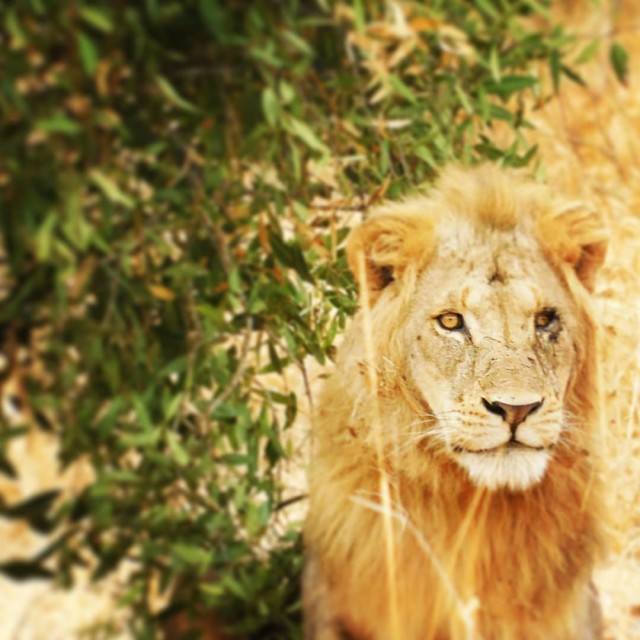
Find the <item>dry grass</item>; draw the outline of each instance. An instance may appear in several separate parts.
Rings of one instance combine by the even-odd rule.
[[[601,38],[600,55],[582,74],[588,79],[589,88],[565,87],[559,98],[533,117],[537,129],[530,136],[539,146],[548,179],[562,189],[596,204],[608,217],[611,234],[610,248],[605,266],[600,274],[596,300],[596,312],[601,322],[600,345],[602,412],[601,423],[606,484],[610,489],[610,551],[596,577],[603,602],[608,639],[623,640],[640,639],[640,237],[640,64],[640,6],[631,2],[604,2],[596,8],[590,3],[575,4],[564,16],[576,32]],[[608,59],[608,49],[612,38],[624,44],[631,56],[631,68],[627,87],[621,86],[613,74]]]

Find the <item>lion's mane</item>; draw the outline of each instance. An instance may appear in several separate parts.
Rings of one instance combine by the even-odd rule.
[[[589,301],[596,271],[604,259],[605,237],[600,216],[577,203],[559,200],[549,189],[504,171],[486,167],[472,170],[453,168],[446,172],[432,193],[380,208],[349,236],[348,260],[369,307],[361,309],[343,340],[335,373],[326,381],[314,426],[314,443],[310,477],[310,509],[305,528],[307,563],[304,589],[307,637],[399,640],[480,638],[488,639],[566,640],[598,637],[597,608],[592,594],[591,571],[601,547],[602,493],[596,461],[597,402],[594,322]],[[412,364],[400,344],[402,325],[414,302],[420,274],[429,269],[432,256],[462,221],[479,233],[518,229],[540,247],[540,265],[544,261],[557,276],[575,312],[577,325],[571,340],[576,357],[564,397],[564,408],[575,426],[563,435],[563,444],[555,450],[541,481],[521,492],[475,486],[466,472],[439,448],[403,437],[403,430],[420,422],[425,409],[406,370]],[[390,576],[387,549],[389,518],[391,522],[395,574]],[[388,499],[381,497],[381,480],[387,483]],[[397,621],[391,608],[395,596]]]

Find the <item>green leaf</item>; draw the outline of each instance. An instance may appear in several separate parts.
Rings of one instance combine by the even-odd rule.
[[[435,170],[439,169],[439,165],[434,156],[427,145],[422,145],[415,148],[414,152],[416,156],[423,160],[428,166]]]
[[[85,22],[101,32],[108,33],[112,33],[114,26],[111,16],[105,11],[99,8],[84,5],[79,8],[78,11],[80,15]]]
[[[157,85],[161,92],[170,103],[184,111],[192,113],[199,113],[199,108],[179,95],[175,88],[171,84],[168,79],[161,75],[157,75],[155,80]]]
[[[469,96],[465,92],[461,85],[457,82],[454,86],[454,90],[457,97],[462,107],[468,115],[472,115],[475,111],[472,103]]]
[[[629,69],[629,56],[625,48],[620,43],[612,43],[610,50],[610,61],[616,76],[620,83],[627,86]]]
[[[277,259],[285,266],[290,268],[297,272],[303,279],[313,285],[314,280],[306,261],[303,253],[299,245],[294,242],[285,242],[282,238],[272,231],[269,231],[269,242],[272,250]]]
[[[392,74],[388,77],[389,82],[395,93],[396,93],[404,98],[412,104],[416,104],[418,102],[418,98],[412,90],[397,76]]]
[[[356,28],[359,33],[363,33],[365,29],[365,25],[367,20],[366,16],[365,7],[364,9],[365,4],[363,0],[354,0],[353,10]]]
[[[67,195],[67,204],[65,214],[65,220],[62,225],[62,231],[71,244],[81,251],[86,250],[94,237],[94,228],[87,219],[82,208],[82,194],[79,190]]]
[[[84,69],[87,75],[93,76],[96,69],[99,56],[93,40],[87,35],[83,33],[79,33],[77,40],[78,42],[78,48],[81,61]]]
[[[266,87],[262,93],[262,106],[266,119],[270,126],[275,126],[277,122],[280,109],[275,91],[270,87]]]
[[[282,37],[288,42],[296,49],[300,52],[308,56],[313,56],[314,51],[304,39],[299,35],[290,30],[282,30],[281,33]]]
[[[562,74],[561,63],[561,58],[559,50],[553,50],[550,55],[549,60],[551,74],[554,90],[557,93],[559,89],[561,74]]]
[[[183,447],[177,434],[173,432],[169,432],[167,435],[167,446],[173,458],[180,467],[186,467],[190,462],[190,457],[186,449]]]
[[[100,189],[107,199],[117,204],[119,204],[129,209],[134,206],[134,202],[132,198],[123,192],[113,179],[108,176],[98,169],[94,169],[89,173],[89,178],[92,183]]]
[[[495,119],[504,121],[509,123],[513,123],[515,119],[514,114],[510,111],[498,105],[492,104],[490,106],[490,115],[491,119]]]
[[[484,88],[487,93],[498,95],[505,100],[515,93],[534,86],[538,84],[538,79],[531,76],[519,76],[511,75],[509,76],[503,76],[499,83],[492,80],[485,81]]]
[[[197,567],[205,572],[212,562],[212,556],[210,552],[197,546],[178,543],[172,546],[172,554],[182,562]]]
[[[492,5],[491,0],[474,0],[474,4],[485,14],[495,19],[499,16],[497,9]]]
[[[584,49],[581,52],[576,60],[576,64],[580,65],[589,62],[594,56],[597,52],[599,48],[600,44],[600,40],[594,40],[586,45]]]
[[[127,448],[152,448],[157,446],[160,441],[160,437],[161,435],[159,430],[155,430],[123,435],[121,439],[122,444]]]
[[[74,136],[80,133],[82,129],[78,123],[65,116],[55,116],[36,121],[35,127],[47,133],[56,134],[61,134]]]
[[[305,143],[306,146],[312,150],[317,151],[325,155],[329,155],[329,148],[323,143],[320,140],[309,125],[291,116],[289,116],[285,121],[285,125],[287,129]]]
[[[562,71],[563,75],[567,76],[570,80],[582,86],[586,86],[586,83],[582,77],[575,71],[571,68],[565,65],[562,65]]]
[[[182,393],[179,393],[170,400],[168,404],[164,408],[164,418],[168,421],[173,419],[177,414],[181,406],[184,401],[184,397]]]
[[[224,7],[224,3],[213,0],[199,0],[199,9],[205,24],[209,30],[222,44],[229,40],[230,33],[228,27],[228,15]]]
[[[250,466],[251,462],[250,458],[246,455],[242,454],[226,454],[220,457],[220,461],[228,464],[234,466],[241,466],[245,465]]]
[[[296,92],[292,85],[285,80],[281,79],[278,86],[282,105],[288,105],[294,100],[296,96]]]
[[[48,533],[52,531],[55,525],[49,514],[55,501],[60,495],[60,490],[50,490],[38,494],[10,507],[4,507],[0,508],[0,514],[9,519],[22,519],[27,521],[31,528],[41,533]]]
[[[486,92],[481,86],[478,91],[478,101],[480,109],[480,114],[483,121],[487,122],[490,118],[491,105],[487,97]]]
[[[15,9],[13,7],[7,11],[4,24],[11,37],[14,46],[18,48],[24,47],[28,41],[27,36],[19,20]]]
[[[17,472],[14,465],[11,462],[4,454],[0,454],[0,472],[6,476],[12,479],[17,479]]]
[[[148,411],[144,398],[134,393],[131,398],[133,404],[136,412],[138,423],[143,430],[148,431],[153,430],[154,426]]]
[[[47,569],[37,562],[33,562],[20,560],[15,560],[6,562],[0,564],[0,574],[4,574],[12,580],[19,581],[37,579],[48,579],[54,576],[52,571]]]
[[[276,52],[272,41],[270,41],[267,46],[258,46],[250,49],[250,55],[257,60],[269,66],[279,69],[283,67],[285,63],[278,55]]]
[[[500,58],[497,45],[493,45],[491,48],[489,58],[489,68],[493,79],[495,83],[499,83],[501,81],[502,75],[500,63]]]
[[[51,259],[53,252],[53,248],[55,240],[55,232],[58,225],[58,215],[54,212],[49,212],[35,234],[35,248],[38,259],[45,262]]]
[[[534,12],[542,16],[548,20],[553,20],[553,15],[549,9],[540,2],[536,0],[523,0],[523,2],[531,8]]]
[[[270,514],[270,512],[268,504],[264,503],[260,505],[256,505],[249,503],[246,514],[245,523],[249,535],[254,536],[262,532],[267,524]]]

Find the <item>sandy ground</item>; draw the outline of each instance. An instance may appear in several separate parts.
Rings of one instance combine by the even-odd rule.
[[[113,577],[98,584],[89,584],[86,575],[79,574],[77,584],[70,590],[57,589],[49,580],[34,580],[16,583],[0,575],[0,640],[59,640],[111,638],[122,639],[131,637],[125,632],[127,612],[116,608],[117,597],[123,592],[127,569],[125,567]],[[15,482],[4,479],[0,482],[0,495],[9,502],[19,502],[39,492],[54,489],[72,490],[83,486],[90,478],[90,470],[83,464],[75,465],[62,475],[57,470],[57,443],[50,434],[35,431],[24,438],[16,439],[11,450],[11,457],[19,473],[19,481]],[[0,519],[0,562],[34,555],[46,547],[50,541],[47,537],[35,533],[23,522]],[[19,415],[12,415],[16,423],[21,422]],[[96,626],[96,632],[89,630]]]
[[[616,4],[619,14],[605,1],[598,3],[574,3],[578,9],[564,17],[586,42],[595,36],[602,40],[598,57],[583,72],[590,86],[585,89],[566,83],[557,99],[531,117],[537,128],[529,135],[539,146],[546,177],[565,191],[595,203],[607,214],[611,231],[611,248],[597,289],[596,312],[601,324],[600,341],[603,416],[601,421],[607,484],[610,488],[610,552],[597,572],[596,580],[603,602],[608,640],[640,640],[640,105],[640,9],[631,2]],[[90,585],[83,577],[72,591],[60,591],[47,582],[14,583],[0,577],[0,640],[68,640],[76,638],[127,638],[125,613],[116,603],[126,577],[126,570],[101,584]],[[35,433],[14,444],[13,456],[19,467],[21,482],[0,482],[0,495],[9,501],[17,501],[33,492],[55,487],[76,487],[87,481],[90,472],[80,465],[63,476],[56,474],[56,441],[47,434]],[[0,520],[0,561],[40,549],[47,541],[17,523]],[[607,51],[612,38],[625,44],[631,55],[631,69],[626,87],[617,82],[609,65]],[[305,489],[299,464],[290,473],[293,495]],[[306,401],[301,399],[303,416],[298,427],[302,442],[308,425]],[[95,623],[103,626],[95,634],[88,630]]]

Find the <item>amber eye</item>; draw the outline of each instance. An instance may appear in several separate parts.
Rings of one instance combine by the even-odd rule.
[[[436,318],[440,326],[444,329],[450,331],[459,330],[464,327],[464,320],[462,315],[457,313],[450,312],[442,314]]]
[[[545,309],[537,314],[535,317],[535,323],[536,329],[547,329],[555,322],[557,318],[557,312],[553,309]]]

